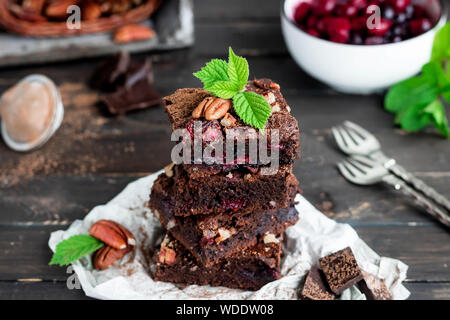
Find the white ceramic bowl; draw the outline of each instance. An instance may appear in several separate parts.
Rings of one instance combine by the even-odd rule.
[[[445,10],[438,0],[417,0],[412,2],[417,4],[426,3],[427,10],[437,25],[432,29],[420,36],[396,43],[377,45],[355,45],[335,43],[312,36],[297,27],[292,18],[296,7],[300,2],[309,0],[282,0],[281,21],[284,38],[289,51],[294,59],[301,68],[313,77],[325,83],[340,92],[358,94],[368,94],[380,91],[402,80],[417,74],[430,57],[434,36],[438,29],[445,24],[446,20]]]

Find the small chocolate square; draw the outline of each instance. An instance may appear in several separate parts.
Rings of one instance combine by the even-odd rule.
[[[348,247],[344,249],[324,257],[319,260],[320,265],[325,275],[327,281],[332,291],[336,294],[341,294],[343,291],[359,282],[363,277],[361,271],[353,254],[350,248]]]
[[[309,300],[334,300],[335,296],[328,287],[326,283],[325,278],[321,270],[317,266],[313,266],[308,273],[306,277],[305,283],[301,292],[301,298]]]
[[[357,284],[362,293],[364,293],[368,301],[369,300],[392,300],[393,298],[389,290],[385,284],[384,280],[376,277],[366,272],[362,271],[363,276],[363,280],[362,280]]]

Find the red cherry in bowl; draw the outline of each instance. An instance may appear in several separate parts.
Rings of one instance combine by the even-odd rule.
[[[297,7],[294,14],[294,20],[298,23],[300,24],[306,17],[310,11],[311,7],[311,6],[309,3],[305,2],[301,2]]]
[[[341,17],[334,17],[328,19],[326,24],[327,30],[328,33],[331,41],[341,43],[347,43],[349,39],[350,36],[351,24],[349,20],[345,18]]]
[[[336,0],[318,0],[316,3],[314,10],[314,13],[317,15],[328,15],[332,13],[336,6]]]
[[[426,18],[419,18],[409,22],[409,26],[410,32],[414,35],[418,35],[423,33],[431,29],[432,27],[431,21]]]
[[[404,12],[407,6],[408,6],[411,4],[411,0],[391,0],[391,3],[394,8],[398,14],[398,12]]]
[[[391,20],[380,18],[380,20],[373,28],[369,28],[368,31],[369,34],[377,36],[384,36],[388,31],[392,25],[393,23]]]

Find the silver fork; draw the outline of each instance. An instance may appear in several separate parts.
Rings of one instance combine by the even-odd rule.
[[[370,132],[350,121],[345,121],[343,124],[332,128],[332,132],[335,140],[340,149],[349,155],[362,155],[367,156],[379,162],[391,172],[413,186],[417,190],[444,207],[446,209],[450,212],[450,201],[444,196],[418,178],[413,175],[401,166],[397,164],[395,160],[386,156],[381,150],[381,146],[378,140]]]
[[[412,188],[400,178],[389,172],[389,170],[381,164],[365,156],[360,156],[356,155],[348,159],[338,163],[338,169],[345,178],[353,183],[360,185],[370,185],[380,182],[384,182],[392,186],[397,190],[401,191],[405,195],[413,198],[416,204],[420,206],[446,226],[450,227],[450,217],[440,208],[430,201],[419,192],[418,192]]]

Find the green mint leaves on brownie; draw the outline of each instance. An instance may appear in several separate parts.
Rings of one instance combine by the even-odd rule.
[[[55,252],[49,264],[50,265],[58,265],[63,266],[68,265],[84,256],[93,252],[101,248],[104,244],[104,243],[90,235],[75,235],[59,243],[56,247]]]
[[[258,129],[263,130],[271,113],[271,108],[267,101],[261,96],[255,93],[248,92],[244,91],[246,85],[249,77],[249,67],[246,59],[236,55],[230,46],[229,51],[229,57],[228,62],[218,59],[214,59],[207,63],[200,71],[192,74],[202,81],[205,90],[215,96],[225,99],[232,99],[236,114],[241,118],[243,122]]]
[[[436,35],[434,40],[431,60],[422,67],[422,71],[420,75],[402,81],[390,88],[385,98],[385,110],[396,114],[395,120],[395,124],[400,125],[404,130],[411,131],[417,131],[426,127],[432,123],[442,135],[447,138],[449,137],[448,123],[445,111],[444,102],[450,103],[450,23],[447,23]]]

